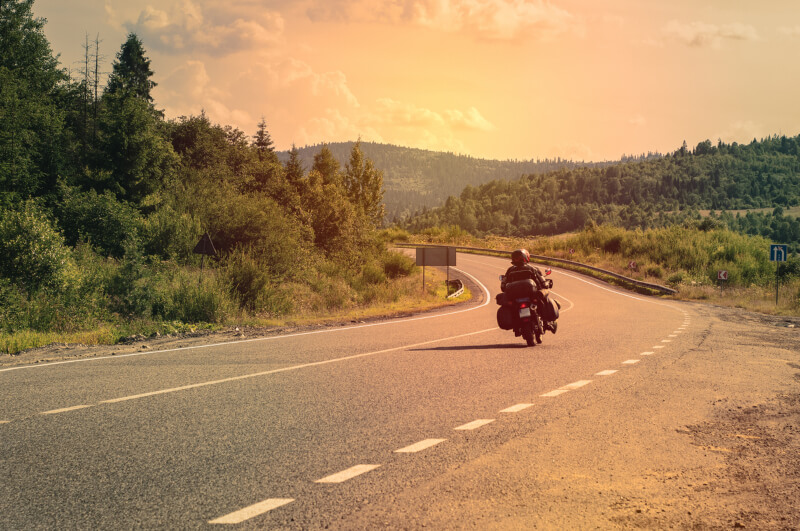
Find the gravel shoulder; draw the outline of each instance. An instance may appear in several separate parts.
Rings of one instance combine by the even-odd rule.
[[[624,371],[586,393],[576,393],[534,415],[532,431],[477,459],[452,468],[449,472],[385,500],[374,500],[369,508],[350,515],[333,527],[347,530],[381,522],[384,527],[400,529],[634,529],[800,529],[800,319],[769,316],[693,303],[699,330],[690,350],[675,355],[649,358],[646,363],[657,363],[654,374],[644,383],[634,371]]]

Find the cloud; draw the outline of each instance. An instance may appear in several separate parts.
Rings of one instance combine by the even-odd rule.
[[[445,111],[445,115],[449,123],[457,128],[470,129],[482,131],[491,131],[495,130],[495,126],[483,117],[475,107],[471,107],[465,112],[458,110],[449,110]]]
[[[640,127],[646,125],[646,120],[644,116],[640,114],[636,114],[629,119],[629,123],[632,125]]]
[[[718,138],[727,143],[737,142],[741,144],[748,144],[754,139],[760,139],[766,136],[765,127],[750,120],[741,120],[732,123],[723,131],[712,137]]]
[[[175,70],[169,75],[154,89],[154,95],[159,104],[164,106],[169,118],[181,116],[197,115],[203,109],[213,122],[229,125],[248,124],[255,123],[255,114],[236,106],[236,101],[230,93],[213,86],[204,62],[193,60],[187,62]]]
[[[796,25],[792,27],[780,27],[779,32],[790,37],[800,37],[800,25]]]
[[[755,41],[759,38],[756,29],[752,26],[740,23],[728,24],[720,26],[701,22],[682,23],[672,20],[662,29],[662,33],[669,38],[673,38],[691,47],[707,47],[720,48],[724,40],[745,41]]]
[[[184,0],[167,11],[148,6],[140,12],[135,22],[129,21],[123,23],[128,31],[136,32],[146,44],[166,53],[202,53],[218,56],[231,54],[241,51],[274,46],[283,33],[284,21],[279,13],[261,9],[248,13],[244,5],[233,4],[238,7],[223,11],[213,5],[206,6],[203,0]],[[107,7],[110,19],[114,13]]]
[[[313,21],[330,20],[412,24],[446,32],[468,32],[485,39],[506,40],[528,37],[545,38],[569,31],[574,23],[572,14],[541,0],[313,0],[307,9],[307,15]]]

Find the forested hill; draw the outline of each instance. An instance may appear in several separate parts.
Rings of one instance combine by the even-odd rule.
[[[800,137],[774,136],[747,145],[701,142],[693,150],[684,145],[673,153],[660,158],[627,162],[601,167],[580,167],[566,168],[544,174],[529,174],[515,181],[494,180],[476,187],[468,186],[457,196],[449,197],[442,207],[419,213],[401,224],[408,229],[417,230],[439,225],[455,225],[477,234],[534,235],[555,234],[583,228],[587,222],[612,223],[629,228],[645,228],[678,222],[689,213],[701,209],[723,210],[780,207],[770,216],[757,217],[749,214],[738,219],[730,215],[716,219],[738,230],[772,236],[787,242],[800,240],[800,225],[795,218],[788,219],[780,209],[800,204]]]
[[[554,159],[520,161],[514,160],[486,160],[463,155],[409,148],[377,143],[361,142],[360,146],[365,156],[372,160],[376,168],[384,172],[385,199],[387,219],[392,220],[405,217],[424,207],[432,207],[442,204],[448,196],[460,193],[466,185],[476,186],[493,180],[516,179],[526,174],[539,174],[561,169],[569,170],[581,167],[602,167],[610,163],[588,163]],[[354,143],[350,142],[326,144],[335,158],[344,166],[348,160]],[[314,157],[323,146],[315,145],[296,149],[305,169],[312,166]],[[289,152],[278,152],[279,159],[285,163],[289,158]]]

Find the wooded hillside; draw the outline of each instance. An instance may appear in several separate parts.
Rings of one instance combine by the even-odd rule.
[[[513,181],[495,180],[476,187],[468,186],[457,196],[450,196],[442,206],[421,212],[401,222],[401,226],[414,231],[439,225],[457,225],[475,235],[490,234],[523,236],[556,234],[583,228],[588,224],[610,223],[627,228],[646,228],[691,223],[706,229],[723,226],[751,234],[759,234],[797,247],[800,240],[800,223],[795,217],[785,215],[783,209],[800,204],[800,137],[776,136],[752,142],[748,145],[702,142],[691,151],[685,145],[667,156],[600,167],[581,167],[525,176]],[[723,210],[775,207],[774,212],[766,214],[731,215]],[[698,209],[716,210],[719,214],[702,220]]]

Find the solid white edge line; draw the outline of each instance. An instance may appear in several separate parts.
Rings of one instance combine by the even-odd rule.
[[[256,338],[193,346],[116,355],[112,356],[102,356],[60,361],[42,364],[26,365],[0,369],[0,373],[18,370],[42,368],[66,364],[118,359],[148,355],[217,347],[264,341],[270,341],[319,334],[341,332],[351,330],[438,318],[446,317],[480,309],[488,305],[491,299],[491,293],[479,280],[472,275],[453,266],[453,269],[471,278],[483,291],[485,300],[482,304],[465,309],[441,314],[423,316],[397,320],[390,319],[382,322],[335,328],[290,334]]]
[[[533,406],[533,404],[529,403],[521,403],[516,405],[509,407],[499,411],[501,413],[516,413],[523,410]]]
[[[341,483],[373,470],[381,466],[377,464],[359,464],[342,471],[314,481],[316,483]]]
[[[285,505],[294,501],[294,499],[286,498],[270,498],[226,515],[209,521],[208,524],[237,524],[275,509]]]
[[[454,428],[454,430],[465,431],[469,431],[474,430],[486,425],[495,421],[495,419],[479,419],[468,423]]]
[[[86,408],[92,407],[92,405],[79,405],[57,409],[41,412],[40,414],[44,415],[48,415],[61,413],[73,411]]]
[[[415,453],[424,450],[441,443],[446,441],[446,439],[426,439],[413,444],[397,450],[395,450],[395,453]]]
[[[164,389],[133,395],[104,400],[99,403],[109,404],[181,391],[247,379],[306,368],[377,355],[400,350],[413,348],[488,332],[498,330],[494,328],[433,340],[409,345],[405,345],[377,351],[308,363],[237,376],[217,380],[202,382],[174,388]]]

